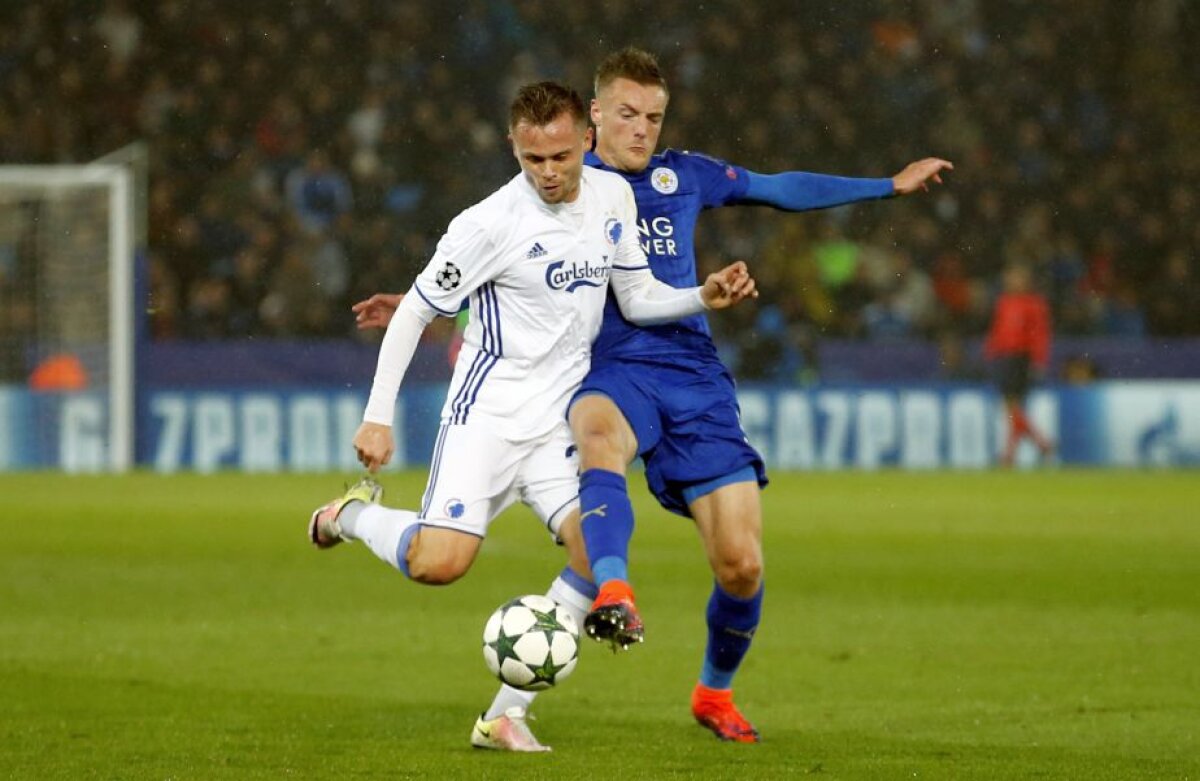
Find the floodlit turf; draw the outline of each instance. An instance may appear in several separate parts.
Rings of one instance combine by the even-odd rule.
[[[691,722],[686,700],[700,663],[709,575],[691,525],[653,507],[635,476],[635,504],[641,515],[632,565],[647,630],[646,644],[620,656],[588,642],[574,677],[537,700],[535,731],[556,749],[550,756],[511,756],[470,750],[468,730],[494,689],[479,652],[481,626],[494,607],[515,594],[543,591],[564,560],[523,507],[499,518],[474,570],[463,582],[439,590],[411,585],[356,544],[318,553],[304,539],[306,515],[349,476],[96,477],[0,476],[5,528],[0,557],[0,777],[21,779],[686,778],[991,778],[1180,779],[1200,776],[1200,478],[1196,472],[1061,472],[1034,474],[779,474],[765,494],[768,586],[764,622],[737,686],[739,702],[766,738],[760,746],[724,745]],[[386,476],[392,501],[417,501],[423,474]]]

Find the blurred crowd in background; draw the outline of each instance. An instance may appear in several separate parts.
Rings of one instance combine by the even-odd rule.
[[[702,271],[740,257],[751,262],[763,295],[759,305],[713,321],[738,367],[747,377],[820,339],[973,338],[983,333],[1005,264],[1027,262],[1051,303],[1056,333],[1121,337],[1200,335],[1200,104],[1199,9],[1187,1],[879,0],[849,3],[606,0],[600,4],[523,1],[230,3],[213,0],[60,0],[6,5],[0,12],[0,160],[29,163],[85,162],[141,139],[149,145],[149,305],[153,339],[353,336],[350,303],[376,291],[404,291],[427,260],[450,218],[516,174],[504,128],[508,103],[518,84],[543,78],[563,79],[590,97],[592,68],[606,53],[633,43],[657,53],[673,88],[662,145],[702,151],[761,172],[803,170],[856,176],[889,177],[910,161],[934,154],[956,163],[946,185],[927,195],[797,216],[760,208],[719,209],[703,217],[698,241]]]

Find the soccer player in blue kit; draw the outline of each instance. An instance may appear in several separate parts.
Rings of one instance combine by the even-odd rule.
[[[748,443],[741,426],[733,379],[719,358],[704,315],[661,326],[638,327],[624,319],[610,296],[599,336],[593,345],[591,369],[569,407],[570,425],[579,452],[582,531],[598,591],[584,624],[590,636],[624,649],[643,639],[643,627],[628,580],[628,548],[635,524],[624,472],[636,456],[643,459],[648,486],[664,508],[694,520],[716,580],[707,608],[708,639],[700,676],[690,700],[694,718],[724,741],[757,742],[760,735],[732,703],[732,681],[758,626],[763,596],[762,517],[759,490],[768,483],[761,457]],[[653,54],[629,47],[606,58],[597,69],[590,117],[596,127],[596,145],[584,162],[623,175],[634,189],[643,248],[654,277],[675,287],[694,287],[697,273],[693,237],[700,211],[726,205],[766,205],[787,211],[805,211],[923,191],[953,165],[934,157],[911,163],[893,178],[863,179],[794,172],[764,175],[699,154],[673,151],[655,154],[670,93]],[[379,294],[355,306],[360,329],[385,324],[399,297]]]
[[[693,717],[723,740],[758,742],[758,733],[732,703],[732,681],[757,629],[763,597],[760,489],[768,483],[763,463],[741,429],[733,379],[719,359],[705,317],[697,316],[663,326],[637,327],[623,318],[610,296],[600,334],[594,344],[591,369],[571,404],[570,423],[581,457],[580,498],[583,536],[599,593],[584,623],[589,635],[624,648],[644,636],[627,573],[628,546],[635,524],[624,475],[627,465],[640,455],[650,489],[664,508],[694,520],[716,579],[707,608],[708,640],[700,677],[692,696]],[[654,155],[668,102],[668,87],[652,54],[629,47],[606,58],[597,69],[590,117],[597,128],[595,148],[585,162],[623,175],[635,191],[643,246],[655,277],[675,287],[694,286],[697,273],[693,237],[699,212],[728,205],[766,205],[793,212],[923,191],[953,165],[936,157],[914,162],[890,179],[856,179],[795,172],[765,175],[698,154],[670,150]]]

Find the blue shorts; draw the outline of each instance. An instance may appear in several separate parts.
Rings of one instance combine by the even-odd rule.
[[[647,484],[663,508],[690,518],[689,502],[727,483],[730,475],[754,479],[763,488],[768,482],[762,457],[747,441],[741,423],[733,379],[722,364],[715,360],[676,365],[623,360],[619,361],[593,361],[592,368],[571,402],[584,395],[599,394],[609,397],[623,413],[637,438],[639,454],[645,463]]]

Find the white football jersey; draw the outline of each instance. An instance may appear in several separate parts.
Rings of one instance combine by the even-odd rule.
[[[471,315],[442,415],[443,423],[462,424],[470,418],[485,417],[498,433],[513,441],[541,436],[563,421],[567,403],[589,369],[591,344],[600,329],[610,273],[636,269],[644,273],[648,264],[637,240],[636,205],[629,185],[621,176],[584,166],[578,198],[573,203],[545,204],[522,174],[455,218],[438,244],[435,255],[414,283],[413,291],[438,312],[452,317],[467,300]]]

